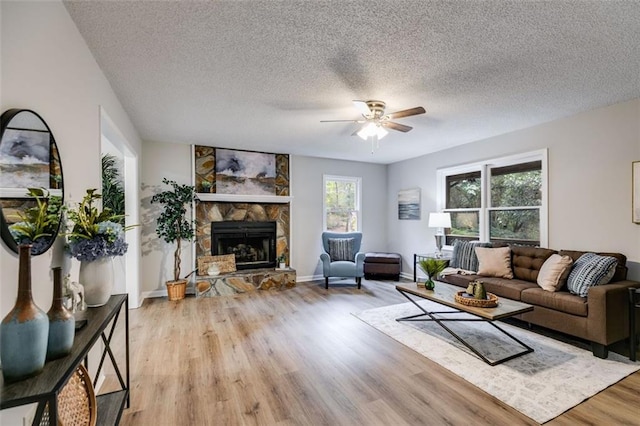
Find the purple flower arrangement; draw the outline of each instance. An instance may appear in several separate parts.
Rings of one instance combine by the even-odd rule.
[[[100,194],[95,193],[96,189],[89,189],[77,209],[68,211],[68,215],[73,223],[72,232],[68,233],[68,251],[71,256],[81,261],[94,261],[104,257],[123,256],[129,247],[125,241],[124,234],[129,228],[123,228],[120,224],[113,221],[121,217],[111,213],[110,209],[106,208],[101,212],[93,205],[94,201],[101,198]]]
[[[121,256],[125,254],[128,248],[128,244],[124,241],[124,230],[120,224],[108,221],[97,223],[98,231],[90,238],[79,236],[69,236],[69,251],[71,256],[81,261],[94,261],[103,257]]]

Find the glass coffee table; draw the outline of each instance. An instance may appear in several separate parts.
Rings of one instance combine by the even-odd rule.
[[[442,282],[436,282],[435,290],[428,290],[411,285],[407,286],[401,285],[396,285],[396,290],[404,296],[419,309],[421,313],[396,319],[396,321],[431,321],[435,322],[489,365],[494,366],[529,353],[533,352],[533,349],[497,325],[495,321],[528,312],[533,310],[533,306],[523,303],[502,298],[499,299],[498,306],[493,308],[483,308],[464,305],[456,302],[455,297],[456,293],[465,289]],[[524,350],[497,360],[490,360],[445,324],[445,322],[462,322],[484,321],[491,325],[522,347]],[[426,299],[454,309],[456,311],[428,311],[417,303],[415,299]],[[447,315],[458,314],[462,312],[474,315],[469,318],[447,318]]]

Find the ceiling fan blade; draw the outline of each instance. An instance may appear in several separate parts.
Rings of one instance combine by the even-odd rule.
[[[353,103],[356,108],[363,116],[367,117],[372,115],[373,113],[365,101],[355,100],[354,99]]]
[[[413,127],[389,121],[384,121],[380,124],[384,127],[395,130],[403,132],[407,132],[413,129],[411,128]]]
[[[423,114],[427,111],[422,107],[417,107],[409,109],[403,110],[388,114],[385,116],[389,119],[395,119],[416,115]]]

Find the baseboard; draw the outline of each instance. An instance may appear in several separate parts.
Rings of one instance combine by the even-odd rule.
[[[143,292],[140,297],[141,299],[140,305],[142,305],[142,301],[147,298],[155,298],[168,297],[168,294],[166,288],[164,289],[160,289],[151,291]],[[195,294],[193,287],[189,286],[188,286],[186,290],[185,294]]]
[[[413,280],[413,275],[412,273],[402,272],[400,274],[401,278],[410,279],[408,280]]]
[[[296,278],[296,282],[306,282],[313,281],[324,280],[324,276],[322,275],[318,275],[300,276],[298,275]]]

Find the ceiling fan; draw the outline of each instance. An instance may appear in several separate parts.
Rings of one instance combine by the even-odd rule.
[[[407,133],[413,127],[390,121],[393,119],[397,119],[426,113],[423,107],[416,107],[387,114],[384,113],[386,105],[384,101],[372,100],[364,101],[354,100],[353,104],[362,115],[364,119],[354,120],[321,120],[321,122],[351,122],[365,124],[351,135],[357,135],[364,139],[373,138],[377,140],[381,139],[388,133],[386,129],[390,129]]]

